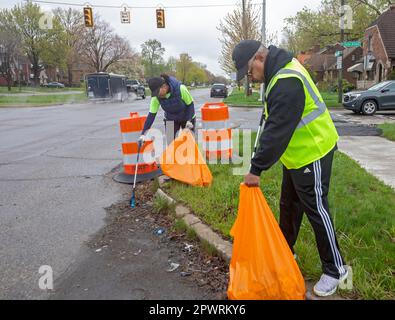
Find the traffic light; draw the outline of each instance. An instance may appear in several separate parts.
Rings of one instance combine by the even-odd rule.
[[[157,9],[156,12],[157,28],[165,28],[165,13],[164,9]]]
[[[90,7],[84,7],[83,11],[84,13],[84,18],[85,26],[88,27],[93,27],[93,15],[92,8]]]

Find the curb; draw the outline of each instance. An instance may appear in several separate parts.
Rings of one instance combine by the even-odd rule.
[[[195,231],[198,237],[201,241],[206,241],[216,249],[221,257],[229,264],[232,256],[232,243],[223,239],[209,227],[202,222],[196,215],[194,215],[190,209],[182,205],[178,204],[175,209],[175,214],[177,218],[182,219],[185,224],[190,228]],[[159,184],[159,188],[156,193],[156,195],[167,201],[170,204],[176,204],[177,202],[164,192],[160,187],[164,185],[164,183],[170,179],[165,176],[158,177]]]
[[[197,216],[193,214],[191,210],[183,205],[177,204],[177,201],[172,198],[164,192],[161,188],[166,182],[172,180],[168,177],[163,175],[158,178],[160,188],[159,186],[156,195],[167,201],[170,204],[176,204],[175,213],[176,217],[183,220],[184,223],[195,232],[200,240],[207,242],[214,247],[222,258],[228,263],[231,261],[233,244],[230,242],[223,239],[209,227],[200,220]],[[324,298],[317,297],[312,294],[313,290],[313,284],[311,281],[305,280],[306,290],[306,300],[350,300],[341,297],[337,294],[330,297]]]

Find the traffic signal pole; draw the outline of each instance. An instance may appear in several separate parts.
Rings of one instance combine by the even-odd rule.
[[[263,0],[262,5],[262,44],[265,46],[267,46],[266,27],[266,0]],[[260,100],[258,100],[263,102],[265,91],[265,85],[266,84],[262,83],[260,89]]]
[[[343,102],[343,51],[341,55],[339,58],[341,61],[341,68],[339,68],[338,73],[338,102],[341,103]],[[345,38],[345,31],[344,33],[345,25],[345,8],[344,10],[345,4],[345,0],[341,0],[341,20],[340,27],[341,25],[340,36],[340,43],[343,45]]]

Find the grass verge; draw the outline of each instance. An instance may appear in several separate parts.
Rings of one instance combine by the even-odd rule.
[[[395,141],[395,123],[386,123],[384,124],[378,125],[379,128],[383,130],[383,136],[388,139],[392,141]]]
[[[57,95],[53,94],[36,96],[0,96],[0,107],[7,107],[30,106],[45,106],[59,104],[65,104],[81,102],[87,101],[86,93],[77,94]]]
[[[244,90],[239,90],[236,88],[229,97],[224,100],[225,103],[234,107],[262,107],[262,102],[258,101],[260,97],[259,93],[254,92],[252,96],[246,97]],[[338,103],[338,98],[337,93],[321,92],[322,96],[328,108],[341,108],[343,105]]]
[[[233,94],[229,95],[225,100],[224,98],[224,103],[236,107],[262,107],[262,102],[258,101],[260,97],[259,93],[254,92],[251,96],[246,97],[245,92],[243,89],[239,90],[238,88],[235,88],[232,93]]]
[[[30,93],[51,93],[55,94],[59,92],[78,91],[85,91],[85,88],[81,87],[74,87],[56,88],[36,87],[30,87],[22,86],[20,91],[19,87],[11,87],[11,91],[8,91],[8,87],[0,86],[0,94],[9,94]]]
[[[395,192],[363,169],[352,159],[337,151],[334,161],[333,170],[329,200],[340,246],[347,263],[352,266],[354,290],[341,292],[345,296],[366,299],[395,299],[395,217],[393,211],[395,207]],[[188,205],[198,216],[215,230],[223,234],[226,238],[230,238],[229,233],[235,221],[237,213],[239,193],[239,186],[243,178],[232,174],[233,165],[209,165],[214,177],[214,182],[210,188],[195,188],[173,181],[169,183],[166,190],[174,198]],[[321,273],[321,267],[312,229],[306,217],[303,221],[296,248],[299,258],[299,264],[306,279],[311,280],[318,280]],[[274,213],[278,219],[282,171],[281,165],[277,164],[269,171],[263,174],[261,180],[261,187]]]

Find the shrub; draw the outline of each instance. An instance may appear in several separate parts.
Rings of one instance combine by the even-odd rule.
[[[395,80],[395,69],[393,70],[392,71],[388,76],[388,80]]]

